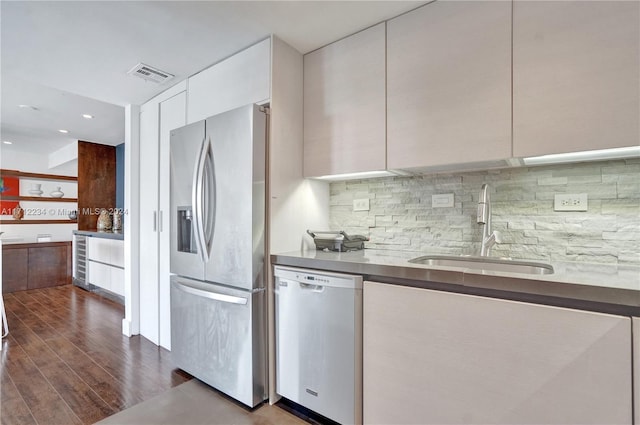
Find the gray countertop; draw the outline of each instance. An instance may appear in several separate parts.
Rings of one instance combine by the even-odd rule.
[[[98,237],[108,239],[124,240],[124,235],[123,231],[101,230],[74,230],[72,234],[82,235],[90,237]]]
[[[337,252],[309,251],[290,252],[272,255],[273,264],[363,275],[367,279],[412,286],[505,297],[594,310],[622,314],[640,315],[640,267],[629,265],[617,265],[586,263],[553,262],[554,273],[547,275],[529,275],[517,273],[477,270],[460,267],[431,266],[408,263],[409,259],[432,253],[365,249],[361,251],[342,253]]]
[[[30,245],[37,244],[43,246],[47,244],[58,243],[70,243],[71,241],[67,239],[59,239],[53,238],[50,240],[44,240],[38,241],[36,237],[16,237],[12,238],[4,238],[0,239],[1,244],[4,246],[9,246]]]

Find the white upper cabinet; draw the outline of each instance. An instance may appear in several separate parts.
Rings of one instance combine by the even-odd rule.
[[[502,160],[511,157],[511,2],[499,1],[437,1],[388,21],[387,38],[387,168],[392,169],[414,168]]]
[[[304,176],[309,177],[368,171],[386,170],[385,105],[385,24],[382,23],[338,41],[304,56]]]
[[[514,6],[513,63],[513,118],[514,156],[520,157],[638,145],[640,140],[640,3],[636,1],[515,1]]]
[[[212,66],[189,78],[188,83],[187,122],[192,123],[206,118],[213,115],[251,103],[262,103],[270,99],[271,38],[262,41]]]

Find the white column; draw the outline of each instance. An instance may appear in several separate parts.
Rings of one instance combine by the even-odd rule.
[[[139,121],[140,107],[136,105],[126,105],[125,110],[125,181],[124,206],[125,210],[124,219],[124,270],[125,316],[123,320],[123,334],[129,336],[139,334],[140,307],[139,272],[139,177],[138,169],[140,157],[139,140]]]

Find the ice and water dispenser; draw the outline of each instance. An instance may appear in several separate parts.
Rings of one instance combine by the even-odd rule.
[[[178,245],[177,249],[181,252],[193,253],[197,253],[194,231],[194,226],[191,205],[186,207],[178,207],[178,220],[177,233]]]

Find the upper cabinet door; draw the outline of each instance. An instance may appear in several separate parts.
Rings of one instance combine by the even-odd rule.
[[[386,166],[385,119],[385,24],[381,23],[304,56],[304,176],[309,177],[357,172],[384,170]]]
[[[397,169],[509,159],[511,152],[511,3],[500,1],[437,1],[389,21],[387,39],[387,165],[389,169]]]
[[[192,123],[229,110],[249,104],[266,102],[270,99],[271,69],[271,38],[262,41],[212,66],[189,78],[188,83],[187,123]]]
[[[513,104],[514,156],[520,157],[638,145],[640,141],[640,29],[640,2],[634,1],[514,1],[513,70]]]

